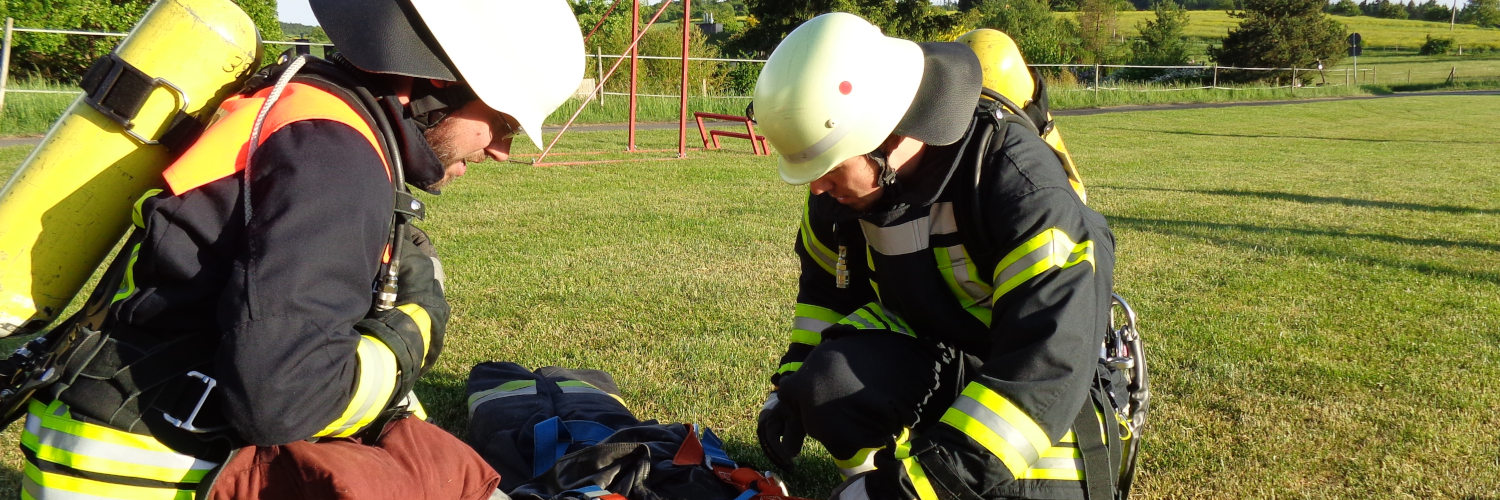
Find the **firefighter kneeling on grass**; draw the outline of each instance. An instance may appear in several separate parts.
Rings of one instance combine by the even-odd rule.
[[[106,332],[97,354],[61,368],[70,374],[30,402],[22,445],[27,458],[22,496],[37,498],[189,498],[207,491],[212,498],[482,499],[496,497],[499,477],[474,451],[445,431],[410,415],[421,410],[409,391],[439,354],[448,313],[438,263],[424,235],[406,223],[423,212],[405,183],[433,193],[475,161],[507,158],[512,137],[520,132],[538,142],[542,119],[569,96],[582,78],[583,40],[569,5],[561,0],[312,0],[311,7],[342,56],[287,58],[253,78],[249,89],[221,105],[216,121],[166,171],[166,189],[149,192],[135,205],[135,230],[83,312],[60,327]]]
[[[790,468],[807,435],[824,444],[847,479],[832,495],[837,499],[880,499],[1115,498],[1121,466],[1120,376],[1100,363],[1100,348],[1110,324],[1114,239],[1102,216],[1086,207],[1056,152],[1032,129],[997,112],[993,101],[981,100],[983,72],[974,51],[962,43],[919,43],[888,37],[858,16],[834,12],[810,20],[793,31],[774,51],[757,80],[751,114],[780,157],[779,173],[787,183],[810,186],[795,248],[802,264],[791,343],[772,379],[774,387],[759,416],[758,435],[764,451],[779,467]]]

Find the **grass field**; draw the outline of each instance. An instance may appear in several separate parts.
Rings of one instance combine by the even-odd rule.
[[[1089,185],[1092,205],[1109,218],[1118,240],[1117,288],[1140,311],[1151,363],[1155,398],[1137,483],[1138,498],[1494,498],[1500,485],[1500,290],[1500,168],[1493,159],[1494,120],[1453,120],[1454,115],[1500,116],[1500,101],[1489,95],[1385,98],[1213,109],[1144,111],[1058,118]],[[755,415],[786,337],[795,283],[795,261],[790,251],[803,190],[779,183],[772,159],[737,153],[695,151],[685,160],[547,167],[491,163],[477,166],[443,196],[431,197],[429,230],[443,255],[454,312],[444,358],[417,389],[441,425],[457,433],[464,427],[463,382],[469,366],[485,360],[606,369],[613,372],[632,408],[642,417],[705,423],[726,439],[731,454],[764,469],[752,435]],[[833,485],[831,460],[810,446],[794,493],[821,499]],[[624,132],[593,132],[563,138],[568,150],[620,149]],[[21,455],[11,446],[3,450],[0,497],[14,497]],[[671,148],[676,132],[643,132],[638,144],[646,148]],[[25,147],[0,148],[0,170],[10,170],[24,157]],[[12,425],[2,440],[14,444],[20,426]]]
[[[1408,51],[1414,53],[1425,41],[1427,35],[1437,38],[1453,38],[1456,45],[1487,50],[1500,50],[1500,29],[1482,28],[1467,24],[1456,24],[1451,32],[1448,23],[1374,18],[1366,16],[1350,17],[1331,15],[1329,17],[1345,25],[1348,32],[1361,34],[1366,54],[1377,51]],[[1217,42],[1242,21],[1229,15],[1226,11],[1188,11],[1189,21],[1184,34],[1191,38]],[[1121,12],[1119,26],[1123,37],[1130,38],[1138,36],[1138,24],[1156,18],[1152,10]]]

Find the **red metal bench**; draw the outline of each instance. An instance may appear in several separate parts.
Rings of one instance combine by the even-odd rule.
[[[756,155],[770,155],[766,142],[766,138],[755,133],[752,121],[743,116],[698,112],[693,112],[701,138],[706,149],[720,149],[719,136],[727,137],[749,139],[753,150]],[[747,131],[743,133],[726,130],[708,130],[703,122],[705,118],[729,121],[735,121],[744,123]]]

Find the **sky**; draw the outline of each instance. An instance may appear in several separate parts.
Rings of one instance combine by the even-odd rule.
[[[307,0],[277,0],[278,12],[278,17],[281,22],[294,23],[308,25],[316,25],[318,24],[309,6]]]

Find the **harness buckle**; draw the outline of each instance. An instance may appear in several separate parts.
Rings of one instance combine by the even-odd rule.
[[[204,384],[204,389],[200,394],[192,410],[185,420],[176,418],[164,410],[163,417],[172,426],[191,433],[211,433],[226,430],[230,427],[225,425],[206,427],[199,427],[194,423],[213,389],[217,386],[217,380],[196,370],[188,372],[186,376],[197,379]]]

